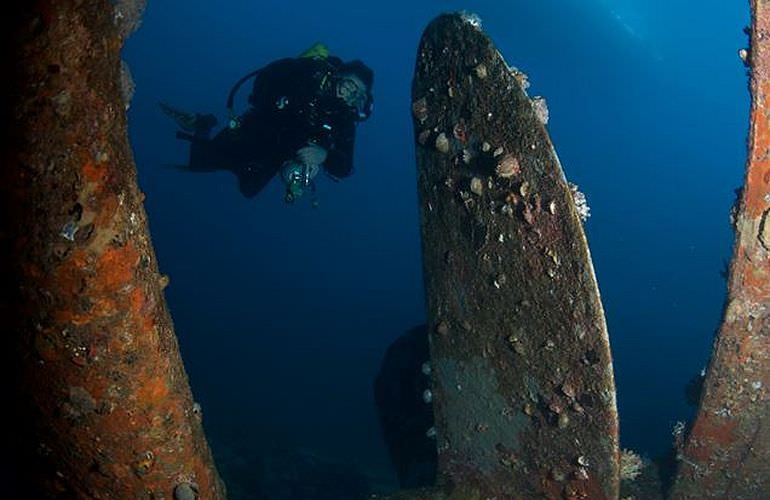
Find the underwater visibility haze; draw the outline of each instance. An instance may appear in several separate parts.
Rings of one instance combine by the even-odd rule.
[[[706,365],[725,296],[724,268],[733,244],[729,213],[744,172],[748,110],[747,75],[737,50],[747,46],[748,5],[710,0],[697,6],[678,0],[660,6],[637,0],[444,1],[360,3],[351,1],[149,2],[141,27],[128,41],[123,52],[137,86],[129,113],[129,131],[161,272],[171,277],[166,293],[187,371],[218,466],[232,498],[259,498],[268,488],[279,498],[276,475],[290,475],[274,450],[292,450],[316,462],[353,466],[374,491],[389,491],[398,487],[381,430],[372,388],[388,346],[407,331],[426,322],[422,271],[410,89],[419,39],[425,26],[441,12],[465,10],[476,14],[508,63],[529,75],[529,94],[545,96],[549,112],[548,129],[567,177],[585,193],[592,212],[585,225],[607,320],[614,364],[622,445],[652,459],[669,451],[674,423],[693,417],[684,388]],[[307,199],[285,204],[280,179],[274,179],[256,198],[243,198],[231,172],[189,173],[173,167],[187,161],[187,142],[176,140],[174,124],[158,108],[161,100],[185,110],[218,115],[220,127],[227,123],[226,98],[232,86],[240,77],[277,59],[296,56],[319,40],[343,60],[360,59],[374,71],[372,117],[357,126],[353,175],[338,182],[319,175],[316,207]],[[246,108],[247,83],[238,95],[236,111]]]

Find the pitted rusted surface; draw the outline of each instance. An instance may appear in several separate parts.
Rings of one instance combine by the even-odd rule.
[[[546,110],[525,93],[525,75],[509,67],[484,33],[471,20],[448,14],[435,19],[425,31],[419,48],[412,91],[425,274],[440,476],[443,483],[478,493],[479,498],[616,498],[618,493],[618,433],[613,374],[606,325],[583,228],[572,195],[544,125]]]
[[[705,380],[699,410],[684,447],[678,451],[679,466],[678,477],[670,498],[681,499],[723,498],[732,500],[770,498],[770,227],[766,218],[770,207],[770,15],[770,3],[762,0],[751,0],[752,22],[749,58],[751,70],[751,107],[748,158],[745,183],[735,224],[736,234],[728,285],[728,297],[723,318]]]
[[[8,326],[5,352],[17,393],[12,405],[18,419],[14,434],[19,468],[29,497],[52,496],[71,498],[193,498],[224,498],[224,488],[217,475],[188,384],[162,290],[162,283],[150,239],[126,132],[125,107],[119,89],[121,38],[131,30],[124,13],[141,11],[141,1],[89,2],[61,0],[34,2],[16,7],[11,14],[13,54],[5,120],[9,124],[0,189],[4,216],[0,233],[3,279],[2,313]]]

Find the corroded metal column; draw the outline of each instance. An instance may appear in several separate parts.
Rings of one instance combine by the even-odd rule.
[[[434,388],[431,394],[435,411],[440,480],[458,498],[568,498],[615,499],[618,494],[618,430],[611,356],[602,306],[573,188],[568,185],[546,129],[547,113],[542,100],[530,99],[526,92],[526,76],[508,65],[472,16],[444,15],[431,22],[420,41],[412,92],[424,264]]]
[[[748,61],[751,69],[751,105],[748,158],[745,182],[735,223],[736,235],[728,283],[728,295],[722,324],[716,338],[713,355],[706,375],[700,407],[684,448],[678,451],[679,467],[678,476],[671,497],[677,499],[702,499],[706,498],[747,499],[769,498],[770,492],[770,217],[770,65],[770,2],[763,0],[751,0],[752,17],[751,42]]]
[[[162,290],[162,282],[149,236],[131,152],[127,140],[125,109],[120,90],[120,46],[143,2],[95,0],[47,0],[34,2],[12,2],[5,16],[5,37],[12,51],[4,73],[5,92],[3,162],[0,183],[3,216],[0,228],[2,291],[1,310],[5,328],[3,352],[13,395],[2,406],[17,418],[7,437],[16,447],[13,458],[27,497],[55,496],[65,498],[224,498],[224,488],[217,475],[188,384]]]

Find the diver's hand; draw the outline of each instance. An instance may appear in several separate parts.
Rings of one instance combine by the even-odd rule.
[[[327,157],[327,151],[323,148],[315,144],[309,144],[299,149],[296,154],[297,160],[301,163],[307,166],[318,166],[324,163]]]

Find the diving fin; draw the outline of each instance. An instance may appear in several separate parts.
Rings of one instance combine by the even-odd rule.
[[[195,114],[186,112],[171,106],[169,104],[162,102],[158,102],[159,106],[162,112],[172,119],[181,129],[193,132],[195,131]]]
[[[161,101],[158,103],[161,111],[169,117],[183,130],[192,133],[197,137],[206,137],[214,126],[217,124],[217,119],[214,115],[210,114],[189,113]]]

